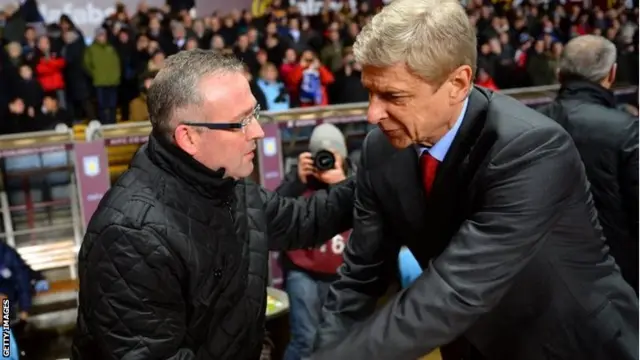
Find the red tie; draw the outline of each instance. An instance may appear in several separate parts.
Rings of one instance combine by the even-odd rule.
[[[437,168],[440,162],[435,158],[427,151],[423,151],[421,158],[421,165],[423,173],[423,182],[426,193],[428,195],[430,194],[436,174]]]

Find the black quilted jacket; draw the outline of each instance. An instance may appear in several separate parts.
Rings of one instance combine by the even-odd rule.
[[[72,349],[72,360],[125,359],[129,360],[182,359],[258,359],[263,340],[266,300],[265,288],[268,274],[268,251],[309,247],[323,242],[334,234],[352,227],[353,181],[349,180],[308,200],[284,199],[249,182],[221,178],[220,173],[209,170],[173,146],[152,135],[148,143],[136,154],[129,169],[105,196],[90,223],[79,255],[80,287],[77,327]]]

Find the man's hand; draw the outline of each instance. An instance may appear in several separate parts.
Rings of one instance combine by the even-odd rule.
[[[316,170],[315,174],[316,178],[317,178],[324,183],[329,184],[335,184],[345,180],[346,179],[346,175],[344,171],[343,163],[343,159],[339,154],[334,151],[332,151],[334,155],[335,159],[335,165],[333,169],[321,172]]]
[[[306,185],[308,176],[313,176],[315,171],[314,167],[313,160],[312,156],[310,152],[304,152],[299,155],[298,160],[298,176],[300,181]]]
[[[19,314],[19,319],[22,321],[26,321],[28,318],[28,313],[24,311],[21,311]]]

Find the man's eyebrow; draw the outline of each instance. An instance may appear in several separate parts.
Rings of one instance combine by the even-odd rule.
[[[257,103],[255,103],[252,107],[246,110],[236,117],[236,120],[240,121],[244,120],[244,118],[252,114],[254,111],[257,105]]]

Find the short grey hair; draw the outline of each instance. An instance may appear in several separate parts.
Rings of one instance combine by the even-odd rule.
[[[147,94],[147,104],[152,128],[160,134],[169,135],[174,131],[174,118],[179,111],[201,106],[203,101],[203,97],[199,90],[200,81],[207,75],[243,72],[243,64],[236,57],[223,55],[219,52],[211,50],[194,49],[187,51],[182,51],[165,59],[165,65],[154,78]]]
[[[386,67],[399,63],[406,63],[410,70],[428,81],[441,84],[457,67],[464,65],[470,66],[474,74],[477,60],[477,45],[476,32],[459,0],[394,0],[386,6],[365,26],[357,37],[353,50],[356,61],[363,65]]]
[[[570,40],[566,45],[562,53],[559,64],[559,75],[560,79],[571,77],[580,77],[598,83],[605,79],[616,62],[617,54],[616,46],[612,42],[601,36],[591,35],[583,35]]]

